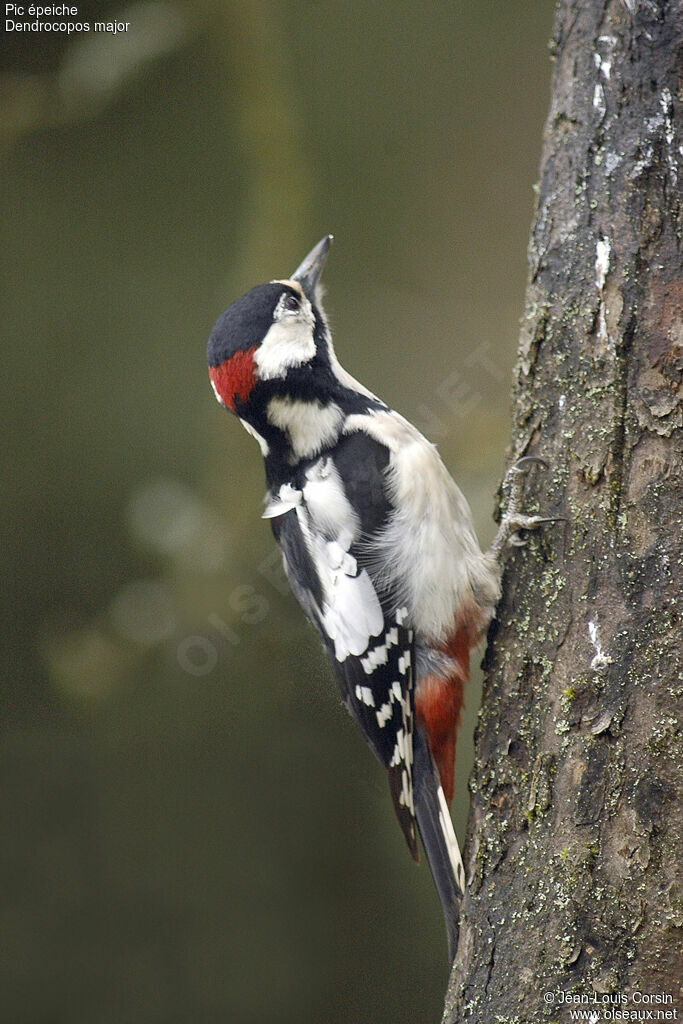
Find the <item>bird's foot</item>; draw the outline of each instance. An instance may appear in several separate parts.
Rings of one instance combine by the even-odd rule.
[[[525,456],[516,461],[506,472],[502,485],[503,500],[505,508],[498,531],[489,551],[499,561],[509,546],[525,546],[528,540],[520,535],[520,531],[530,531],[548,523],[563,521],[564,517],[546,517],[538,515],[527,515],[522,512],[524,484],[525,478],[535,464],[547,470],[549,464],[543,459],[536,456]]]

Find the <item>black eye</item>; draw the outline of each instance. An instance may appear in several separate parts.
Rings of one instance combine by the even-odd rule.
[[[297,312],[300,308],[300,302],[294,295],[290,293],[285,295],[283,299],[283,308],[288,311],[293,312]]]

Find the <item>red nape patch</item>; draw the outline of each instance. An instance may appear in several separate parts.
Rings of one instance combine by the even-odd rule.
[[[235,412],[235,402],[238,398],[242,402],[246,401],[256,381],[256,377],[253,356],[257,346],[253,346],[246,350],[239,350],[231,357],[218,366],[209,367],[209,375],[217,396],[221,402],[233,412]]]

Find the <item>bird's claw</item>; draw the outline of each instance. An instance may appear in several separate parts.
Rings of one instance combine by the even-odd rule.
[[[564,517],[548,517],[536,515],[526,515],[522,513],[523,487],[524,478],[536,464],[546,470],[549,463],[537,456],[524,456],[515,462],[507,471],[503,480],[502,489],[507,507],[502,517],[499,529],[491,547],[491,552],[498,560],[508,546],[524,547],[527,543],[527,538],[520,536],[520,530],[528,531],[535,530],[545,524],[564,520]]]
[[[544,469],[548,469],[549,465],[545,459],[537,456],[523,456],[515,462],[508,472],[515,471],[519,473],[527,472],[530,467],[534,465],[539,465]]]
[[[560,521],[566,521],[564,517],[521,516],[507,518],[507,523],[510,533],[506,542],[510,546],[525,547],[528,542],[528,538],[520,536],[519,530],[530,531],[535,530],[543,525]]]

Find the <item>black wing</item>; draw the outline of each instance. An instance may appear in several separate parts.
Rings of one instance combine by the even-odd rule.
[[[288,487],[289,510],[277,515],[277,505],[267,513],[282,551],[292,590],[307,616],[317,628],[327,650],[343,700],[374,753],[387,770],[396,813],[413,858],[418,859],[413,788],[413,739],[414,705],[413,681],[414,639],[407,620],[407,610],[382,591],[369,566],[364,568],[362,541],[381,529],[394,511],[386,492],[386,471],[389,460],[388,449],[360,431],[342,439],[331,456],[324,457],[295,482],[299,499],[292,499],[294,488]],[[335,527],[325,509],[325,487],[331,508],[340,505],[340,492],[354,511],[358,528],[354,540]],[[318,485],[317,501],[307,500],[307,482]]]
[[[413,738],[414,716],[413,660],[414,654],[413,632],[404,625],[405,608],[385,612],[382,633],[370,643],[364,656],[349,655],[342,661],[337,660],[333,645],[328,644],[328,651],[345,705],[378,758],[387,769],[394,808],[411,853],[415,860],[419,859],[417,844],[413,790]]]

